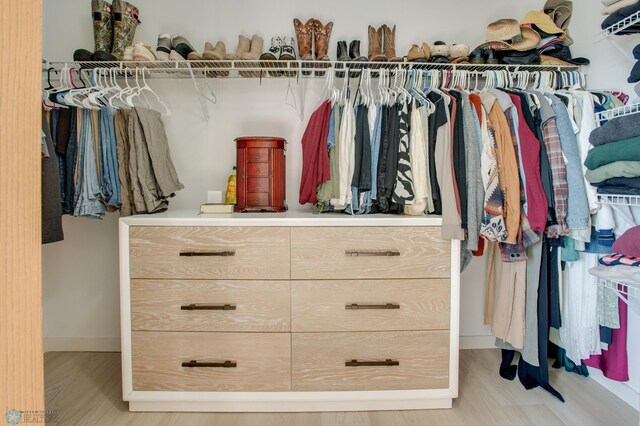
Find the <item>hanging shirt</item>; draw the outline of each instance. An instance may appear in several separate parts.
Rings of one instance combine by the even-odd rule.
[[[327,146],[327,138],[329,127],[329,121],[331,109],[331,102],[325,101],[320,106],[312,115],[302,138],[302,153],[303,157],[302,172],[299,196],[299,202],[302,206],[307,203],[317,203],[317,186],[330,179],[330,169]]]

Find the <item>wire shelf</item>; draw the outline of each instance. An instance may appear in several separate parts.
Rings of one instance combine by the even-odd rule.
[[[620,117],[627,115],[635,114],[640,112],[640,104],[630,104],[625,106],[605,111],[596,113],[596,121],[609,120],[613,118]]]
[[[322,77],[332,68],[338,71],[347,69],[351,75],[358,75],[362,69],[383,70],[446,70],[454,71],[461,70],[472,72],[481,73],[489,71],[580,71],[580,66],[518,65],[452,64],[405,62],[308,61],[293,61],[245,60],[230,61],[204,60],[200,61],[129,61],[107,62],[103,61],[67,62],[44,62],[43,71],[51,69],[58,72],[67,67],[85,70],[102,69],[115,69],[122,73],[139,71],[144,70],[148,77],[153,78],[177,79],[184,78],[231,78],[242,77],[257,78],[280,77],[294,77],[299,75],[303,77]]]
[[[636,196],[632,195],[618,195],[602,194],[598,194],[598,203],[603,204],[611,205],[630,206],[640,206],[640,195]]]
[[[596,35],[596,42],[599,42],[619,33],[624,30],[636,24],[640,23],[640,11],[639,11],[622,20],[621,20],[602,31]]]
[[[625,296],[628,298],[632,298],[640,300],[640,286],[634,284],[626,283],[604,279],[598,279],[598,285],[604,288],[606,288],[617,292],[621,295]],[[620,290],[619,286],[621,285],[627,287]]]

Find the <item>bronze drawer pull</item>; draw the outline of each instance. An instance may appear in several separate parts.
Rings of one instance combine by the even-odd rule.
[[[226,257],[235,256],[235,250],[228,251],[222,250],[223,251],[218,251],[204,252],[194,251],[180,252],[179,256],[188,257]]]
[[[195,360],[190,360],[192,361],[182,363],[182,367],[193,368],[197,367],[216,368],[237,368],[237,362],[233,361],[226,361],[218,363],[213,363],[199,362]]]
[[[231,310],[236,310],[236,306],[228,304],[220,305],[204,305],[190,304],[181,306],[181,310],[222,310],[226,311]]]
[[[359,361],[354,359],[354,360],[344,362],[346,367],[352,367],[375,366],[398,366],[401,364],[397,361],[391,359],[387,359],[383,361]]]
[[[259,153],[258,152],[255,156],[256,159],[260,159],[261,158],[261,154]]]
[[[391,303],[386,303],[388,304],[378,305],[369,305],[353,304],[349,304],[345,305],[345,309],[348,310],[374,309],[383,310],[387,310],[400,309],[400,305]]]
[[[393,257],[400,256],[400,252],[396,250],[385,250],[381,251],[369,250],[348,250],[344,252],[346,256],[356,257],[360,256],[381,257]]]

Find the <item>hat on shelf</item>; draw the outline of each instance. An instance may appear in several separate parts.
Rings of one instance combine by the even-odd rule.
[[[478,47],[490,48],[496,50],[511,50],[526,51],[536,48],[540,42],[541,38],[539,34],[532,29],[525,26],[521,26],[517,20],[513,19],[501,19],[488,25],[486,31],[486,41]]]
[[[436,63],[450,63],[449,59],[451,52],[451,48],[445,42],[441,41],[437,41],[432,45],[430,47],[430,57],[429,62]]]
[[[468,46],[463,44],[453,44],[450,48],[450,55],[451,59],[456,59],[468,57],[470,51]]]
[[[525,25],[539,33],[543,37],[556,36],[559,38],[565,37],[565,32],[557,26],[550,16],[541,11],[529,11],[522,20],[521,24]]]
[[[586,58],[581,57],[573,58],[571,52],[570,47],[563,45],[556,49],[551,51],[545,52],[541,57],[542,64],[548,65],[571,66],[585,66],[590,64],[590,60]]]
[[[571,20],[573,8],[573,4],[572,1],[566,0],[547,0],[544,7],[544,11],[552,20],[558,28],[565,32],[565,36],[563,40],[565,46],[569,46],[573,44],[573,39],[569,36],[568,31]]]

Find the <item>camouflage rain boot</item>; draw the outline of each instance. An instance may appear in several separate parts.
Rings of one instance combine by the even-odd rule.
[[[123,0],[113,0],[114,37],[113,44],[113,50],[112,52],[117,58],[122,59],[125,47],[133,45],[136,27],[141,22],[138,20],[139,14],[138,8]]]
[[[92,0],[91,3],[93,22],[95,47],[94,51],[112,52],[113,35],[112,5],[104,0]]]

